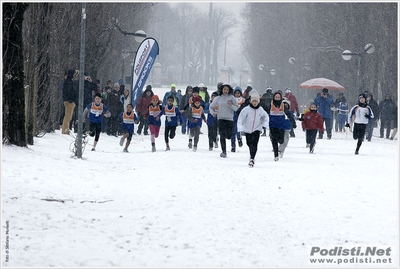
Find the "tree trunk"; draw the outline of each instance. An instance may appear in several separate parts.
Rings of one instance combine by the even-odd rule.
[[[5,3],[3,6],[3,143],[23,146],[27,146],[25,127],[25,107],[24,84],[24,71],[22,32],[23,15],[28,5],[19,3]]]

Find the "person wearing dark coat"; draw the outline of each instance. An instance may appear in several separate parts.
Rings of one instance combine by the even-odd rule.
[[[183,111],[184,111],[186,106],[189,104],[189,100],[192,95],[193,91],[193,87],[189,85],[186,88],[185,94],[182,97],[179,105],[179,109],[182,113],[183,122],[182,123],[181,132],[182,134],[186,134],[187,124],[187,119],[186,115],[184,115]]]
[[[389,139],[391,128],[391,121],[394,120],[396,106],[394,102],[392,101],[391,96],[390,94],[386,94],[385,99],[379,103],[379,111],[381,124],[380,131],[380,138],[384,138],[384,131],[386,127],[386,139]]]
[[[118,117],[123,110],[123,106],[121,102],[120,101],[120,97],[119,90],[120,88],[118,83],[115,83],[114,86],[113,90],[111,92],[107,97],[107,105],[111,115],[108,120],[107,126],[108,126],[107,134],[110,135],[118,137],[118,130],[119,124]]]
[[[272,88],[270,87],[268,87],[265,93],[261,96],[260,103],[260,104],[267,113],[269,114],[271,106],[272,99],[273,97]],[[261,136],[266,136],[266,128],[263,128],[263,132]]]
[[[379,106],[376,100],[374,98],[373,100],[373,95],[372,93],[368,93],[366,94],[367,98],[367,103],[370,108],[371,108],[374,115],[374,118],[369,119],[369,121],[366,128],[366,133],[367,133],[366,137],[367,141],[369,141],[370,143],[373,133],[374,126],[375,127],[377,127],[377,122],[379,118]]]
[[[142,94],[137,103],[135,108],[139,118],[139,124],[137,132],[140,135],[143,129],[143,131],[144,135],[148,135],[148,129],[149,127],[148,122],[149,110],[149,106],[151,103],[152,97],[154,94],[152,90],[152,86],[151,85],[147,85],[145,90]]]
[[[390,135],[390,140],[394,140],[395,135],[396,137],[398,126],[398,109],[396,105],[394,120],[393,130],[391,136]]]
[[[77,103],[78,103],[78,89],[75,84],[73,80],[74,76],[75,76],[80,72],[77,70],[68,70],[66,78],[64,81],[63,86],[63,99],[65,110],[64,117],[62,125],[62,134],[68,134],[70,133],[69,126],[73,116],[74,108],[75,108]]]
[[[323,118],[327,135],[328,140],[331,139],[332,134],[333,120],[333,113],[332,109],[334,106],[333,102],[334,103],[333,99],[328,93],[328,89],[324,88],[322,91],[321,95],[318,96],[314,101],[318,108],[318,113],[320,113]],[[323,138],[323,134],[319,133],[318,138],[318,139],[322,139]]]

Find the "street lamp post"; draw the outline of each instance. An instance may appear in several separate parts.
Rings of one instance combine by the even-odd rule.
[[[260,71],[262,71],[268,72],[268,71],[266,71],[264,65],[262,64],[261,63],[258,67]],[[272,76],[274,76],[276,74],[276,70],[275,69],[271,69],[270,71],[269,69],[269,72],[271,75]],[[268,83],[267,76],[265,80],[265,81],[267,85],[266,85],[268,88]]]
[[[117,18],[113,18],[114,26],[117,29],[124,35],[124,47],[126,44],[126,36],[129,35],[134,36],[134,38],[137,43],[141,43],[147,36],[145,32],[143,30],[139,30],[135,32],[129,32],[125,31],[120,28],[118,19]],[[128,51],[124,49],[123,49],[121,53],[122,58],[123,56],[122,71],[122,79],[124,79],[124,69],[125,58],[127,58],[130,54],[131,53],[136,53],[136,51],[134,52]]]
[[[353,53],[349,50],[344,50],[342,53],[342,58],[347,61],[350,60],[352,56],[358,56],[357,72],[356,89],[359,90],[359,88],[361,85],[360,68],[361,60],[364,54],[366,53],[371,54],[375,51],[375,46],[372,44],[370,43],[365,46],[363,51],[358,53]]]
[[[289,60],[289,62],[290,64],[299,66],[302,70],[310,71],[311,69],[311,65],[309,63],[305,63],[304,65],[299,64],[294,57],[290,57]]]

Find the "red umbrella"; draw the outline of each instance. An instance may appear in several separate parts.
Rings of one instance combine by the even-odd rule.
[[[300,84],[300,88],[313,89],[318,89],[323,90],[321,89],[326,88],[330,90],[345,90],[345,88],[336,82],[325,78],[313,78],[315,79],[311,79]]]

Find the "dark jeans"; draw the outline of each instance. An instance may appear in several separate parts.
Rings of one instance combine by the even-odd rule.
[[[252,133],[245,133],[246,139],[246,143],[249,148],[250,155],[250,159],[255,159],[256,154],[258,149],[258,145],[261,131],[255,131]]]
[[[182,118],[183,120],[181,130],[182,134],[186,134],[187,124],[187,117],[183,115],[182,114]]]
[[[176,126],[165,126],[164,137],[166,145],[167,144],[169,144],[169,138],[172,139],[175,137],[176,133]]]
[[[140,113],[139,118],[139,124],[137,132],[139,135],[140,133],[141,135],[142,129],[144,129],[144,133],[145,135],[148,134],[148,130],[149,126],[148,127],[148,122],[147,118],[144,118]]]
[[[332,134],[333,121],[332,118],[323,118],[323,122],[325,123],[325,128],[327,135],[328,138],[331,138]],[[322,138],[323,136],[324,135],[319,132],[319,138]]]
[[[285,143],[284,142],[284,138],[285,130],[271,127],[270,130],[270,138],[272,145],[274,153],[274,157],[278,157],[278,143],[281,144]]]
[[[231,147],[233,147],[233,149],[236,145],[236,138],[238,141],[242,140],[242,137],[240,132],[237,132],[237,118],[234,122],[233,126],[233,130],[231,138]]]
[[[391,120],[387,119],[381,119],[380,136],[381,137],[385,136],[384,135],[384,131],[386,127],[386,138],[389,138],[391,129]]]
[[[316,140],[317,132],[318,134],[318,129],[313,129],[315,130],[306,130],[306,143],[309,144],[310,144],[310,151],[314,148]]]
[[[367,140],[371,140],[373,134],[373,130],[375,125],[375,119],[369,119],[369,121],[366,127],[366,134],[367,132],[366,138]]]
[[[356,150],[358,151],[363,141],[365,134],[367,124],[362,124],[354,123],[353,132],[353,138],[356,140],[358,140],[357,145],[357,146]]]
[[[107,134],[110,135],[117,136],[118,134],[119,124],[118,119],[118,115],[111,115],[108,119],[108,127]]]
[[[215,142],[216,144],[217,140],[218,126],[217,122],[213,122],[215,123],[211,125],[208,125],[208,132],[209,148],[213,148],[213,143]]]
[[[218,127],[220,138],[220,140],[222,152],[226,154],[226,140],[224,139],[231,139],[232,134],[233,130],[233,121],[225,120],[218,120]]]

